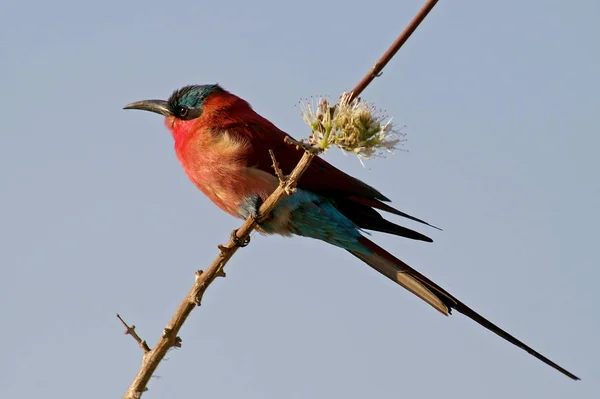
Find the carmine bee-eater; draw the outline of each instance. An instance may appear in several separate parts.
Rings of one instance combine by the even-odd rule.
[[[236,217],[245,218],[256,215],[261,204],[280,184],[273,170],[269,149],[273,150],[283,172],[289,174],[303,154],[283,141],[287,134],[255,112],[247,102],[216,85],[187,86],[174,92],[168,100],[145,100],[126,105],[124,109],[136,109],[154,112],[166,117],[165,122],[174,139],[176,153],[188,177],[205,195],[224,211]],[[309,168],[299,181],[297,191],[279,202],[269,218],[260,224],[259,231],[266,234],[297,235],[318,239],[346,250],[382,274],[419,297],[444,315],[449,315],[452,309],[456,310],[574,380],[579,378],[487,320],[442,288],[362,235],[361,230],[371,230],[388,233],[412,239],[432,242],[430,238],[384,219],[377,210],[384,211],[427,224],[423,221],[385,204],[390,200],[377,190],[339,170],[319,157],[315,157]]]

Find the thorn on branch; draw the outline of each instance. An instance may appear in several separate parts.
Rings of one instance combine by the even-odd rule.
[[[284,175],[282,170],[279,168],[279,164],[276,159],[274,152],[270,149],[269,148],[269,153],[271,157],[273,163],[272,165],[279,180],[280,185],[285,191],[288,196],[292,194],[295,190],[287,184],[287,179]]]
[[[131,335],[136,342],[137,342],[144,352],[144,354],[148,354],[151,350],[144,339],[143,341],[136,332],[135,329],[135,325],[130,326],[123,320],[119,314],[116,314],[117,317],[125,327],[126,328],[125,335]]]
[[[182,344],[182,339],[178,336],[172,337],[172,330],[169,328],[164,328],[162,338],[165,339],[169,341],[170,346],[175,347],[181,348]]]
[[[195,306],[200,307],[201,305],[202,295],[204,294],[200,293],[198,293],[192,297],[191,300],[194,304]]]
[[[373,65],[371,72],[371,76],[374,78],[381,77],[383,73],[383,71],[380,70],[381,67],[380,63],[378,62]],[[377,72],[379,70],[381,71]]]
[[[279,167],[279,164],[276,159],[274,152],[270,149],[269,148],[269,153],[271,157],[273,163],[272,166],[279,180],[279,182],[282,187],[285,186],[286,180],[285,176],[284,176],[282,171]]]
[[[221,258],[222,257],[225,256],[230,249],[232,249],[228,247],[228,246],[220,244],[218,244],[217,247],[219,249]]]

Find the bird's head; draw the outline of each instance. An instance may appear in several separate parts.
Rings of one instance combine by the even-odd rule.
[[[177,143],[183,143],[187,138],[196,137],[204,131],[218,131],[219,128],[254,114],[249,104],[240,98],[228,92],[216,83],[209,85],[190,85],[177,90],[166,100],[147,100],[135,102],[127,105],[123,109],[138,109],[153,112],[165,116],[165,123]]]
[[[124,109],[136,109],[148,111],[160,114],[168,118],[173,118],[185,121],[196,119],[202,116],[207,100],[212,96],[216,96],[220,93],[227,93],[217,84],[211,85],[194,85],[186,86],[174,92],[168,100],[145,100],[132,103],[125,106]]]

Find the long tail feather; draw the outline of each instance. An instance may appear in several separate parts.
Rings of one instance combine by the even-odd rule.
[[[451,308],[437,295],[433,292],[424,284],[399,267],[378,254],[366,254],[354,251],[348,251],[366,263],[385,276],[408,290],[422,299],[444,315],[449,315]]]
[[[361,238],[361,243],[374,254],[366,254],[354,251],[348,251],[393,281],[402,286],[422,299],[444,315],[448,315],[454,309],[523,350],[574,380],[580,380],[577,376],[568,371],[536,351],[474,311],[435,283],[366,238]]]
[[[374,198],[369,198],[352,196],[348,198],[348,199],[361,204],[384,211],[410,219],[441,231],[442,229],[427,222],[421,219],[415,217],[404,212],[400,211],[385,203],[379,200]]]
[[[393,223],[383,218],[380,213],[375,210],[368,205],[354,201],[335,200],[334,202],[338,210],[344,214],[350,220],[363,229],[383,232],[400,236],[411,239],[428,242],[432,242],[432,239],[416,231]]]

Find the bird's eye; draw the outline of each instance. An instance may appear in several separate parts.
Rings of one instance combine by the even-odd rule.
[[[187,115],[189,109],[187,107],[183,106],[178,106],[176,109],[176,113],[178,117],[183,118]]]

